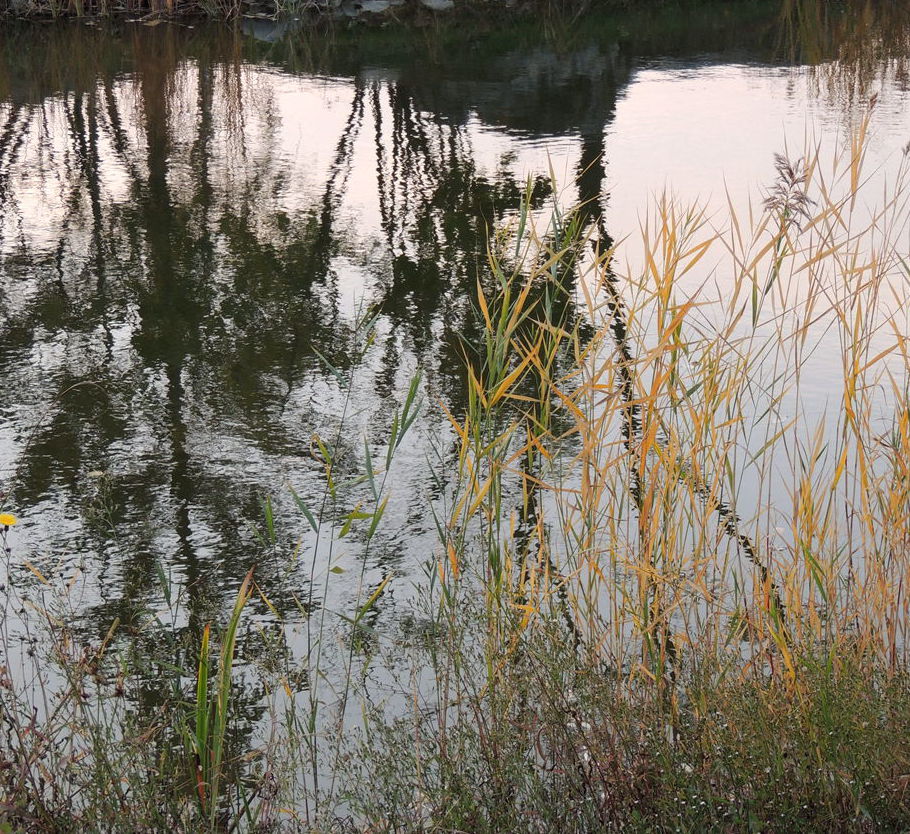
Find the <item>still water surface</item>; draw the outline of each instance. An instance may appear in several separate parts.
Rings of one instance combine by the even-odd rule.
[[[348,611],[364,557],[368,585],[395,576],[370,617],[390,628],[438,545],[428,505],[441,488],[428,461],[451,460],[451,439],[437,402],[461,408],[464,372],[458,339],[478,333],[472,303],[488,232],[516,213],[529,177],[539,206],[548,198],[551,171],[563,204],[585,203],[588,223],[604,215],[603,233],[618,241],[635,232],[651,197],[665,189],[716,208],[758,197],[773,178],[773,153],[801,154],[808,142],[833,153],[877,94],[868,167],[882,179],[895,172],[910,134],[907,16],[895,11],[886,21],[833,16],[818,30],[798,31],[782,22],[774,3],[744,10],[589,21],[578,30],[444,28],[403,32],[284,33],[259,21],[238,32],[221,27],[124,26],[105,31],[75,24],[8,28],[0,48],[0,493],[22,522],[10,535],[14,561],[28,559],[51,576],[83,575],[77,609],[88,629],[103,633],[116,616],[126,624],[162,607],[161,570],[188,601],[182,629],[227,607],[249,566],[275,607],[292,622],[322,601],[329,556],[292,506],[288,484],[315,506],[324,488],[312,436],[340,433],[354,460],[365,444],[379,450],[414,373],[420,372],[424,409],[392,474],[393,488],[383,530],[365,558],[355,535],[332,544],[333,577],[324,605]],[[357,348],[359,317],[378,311],[376,342],[361,356]],[[263,502],[270,495],[276,512],[274,544],[265,530]],[[352,380],[347,389],[327,364]]]

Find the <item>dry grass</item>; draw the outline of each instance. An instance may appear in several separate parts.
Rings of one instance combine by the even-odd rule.
[[[98,830],[155,830],[155,825],[196,825],[198,830],[323,830],[342,827],[340,809],[352,811],[351,827],[373,831],[901,831],[910,819],[910,670],[907,656],[910,484],[905,164],[888,189],[871,194],[863,170],[867,118],[839,159],[779,160],[762,207],[717,219],[663,197],[642,223],[639,238],[605,250],[575,212],[554,211],[544,234],[528,206],[490,241],[488,277],[476,290],[483,340],[465,347],[466,408],[446,413],[456,441],[434,510],[441,539],[421,601],[426,626],[392,647],[395,669],[410,650],[415,676],[396,693],[395,712],[386,714],[354,649],[368,640],[362,621],[391,579],[369,589],[363,576],[334,667],[318,617],[308,638],[307,693],[293,698],[286,669],[264,687],[274,698],[269,740],[257,751],[231,746],[230,661],[221,660],[217,693],[209,693],[206,641],[193,695],[176,672],[173,704],[149,722],[131,714],[111,688],[125,683],[99,673],[105,646],[79,652],[59,628],[54,657],[65,678],[4,698],[3,814],[35,830],[76,830],[96,818]],[[369,548],[394,483],[386,475],[419,406],[416,380],[394,421],[384,458],[365,450],[362,476],[369,498],[345,512],[334,474],[334,448],[321,442],[327,490],[321,507],[299,506],[313,530],[336,541],[357,524]],[[231,657],[242,604],[238,602],[221,656]],[[360,735],[344,735],[361,694]],[[62,705],[33,713],[36,691]]]
[[[450,420],[460,440],[460,486],[448,518],[449,554],[438,566],[447,589],[460,583],[480,536],[485,589],[519,613],[522,629],[533,629],[539,615],[566,605],[583,646],[625,677],[663,682],[691,647],[743,658],[744,669],[766,670],[796,686],[799,675],[793,652],[850,643],[887,670],[906,664],[908,484],[906,443],[910,440],[905,305],[908,277],[903,249],[907,220],[903,169],[881,207],[870,212],[863,192],[864,123],[832,171],[823,171],[821,160],[777,161],[777,179],[760,212],[743,219],[732,211],[722,229],[700,212],[663,197],[642,225],[636,272],[621,268],[616,250],[604,251],[566,228],[573,218],[557,218],[554,239],[528,237],[510,273],[503,252],[490,253],[495,288],[477,293],[488,336],[485,352],[468,366],[469,412]],[[586,312],[577,322],[567,321],[565,299],[572,293]],[[807,392],[819,374],[827,374],[824,390]]]
[[[837,161],[776,159],[777,178],[760,209],[740,216],[731,205],[723,226],[665,196],[642,223],[640,239],[605,251],[569,217],[555,213],[547,234],[538,238],[528,211],[492,242],[489,286],[477,288],[487,341],[478,351],[467,348],[467,413],[448,417],[459,441],[458,478],[447,506],[435,581],[445,649],[433,652],[434,683],[407,728],[418,752],[402,759],[402,736],[391,733],[384,741],[398,757],[385,782],[419,787],[409,803],[367,800],[364,805],[380,830],[504,830],[668,830],[901,830],[909,816],[907,615],[910,409],[907,384],[906,167],[874,203],[862,169],[868,116]]]

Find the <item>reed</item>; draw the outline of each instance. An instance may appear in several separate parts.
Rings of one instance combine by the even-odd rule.
[[[419,780],[411,802],[395,809],[373,797],[363,805],[376,830],[417,830],[430,822],[446,830],[735,830],[795,826],[800,830],[898,830],[908,811],[904,789],[910,751],[906,742],[908,525],[906,292],[906,163],[879,208],[868,210],[863,162],[867,115],[837,160],[779,158],[763,205],[743,215],[730,206],[723,225],[665,195],[642,223],[640,240],[606,248],[558,210],[540,237],[527,208],[490,244],[490,285],[478,287],[477,304],[485,334],[483,346],[467,355],[468,408],[447,416],[459,442],[459,462],[430,596],[436,600],[445,649],[432,653],[433,680],[405,733],[418,750],[407,756],[394,729],[382,739],[400,758],[383,773],[386,780]],[[819,353],[843,357],[821,411],[805,389],[824,368]],[[553,299],[572,297],[585,312],[575,320],[556,311]]]
[[[567,212],[556,199],[545,216],[528,194],[511,223],[493,232],[475,298],[482,338],[464,343],[464,407],[440,403],[455,447],[439,449],[436,498],[428,499],[440,537],[413,605],[421,628],[383,637],[370,629],[369,618],[398,577],[367,569],[395,484],[395,459],[421,410],[421,379],[415,376],[385,431],[364,427],[363,451],[350,441],[359,366],[374,342],[375,311],[365,311],[349,336],[350,370],[322,359],[345,406],[334,432],[313,436],[312,455],[322,468],[324,490],[316,501],[293,495],[313,539],[310,586],[297,604],[306,629],[302,659],[279,640],[263,672],[257,742],[243,736],[233,670],[242,613],[256,590],[248,573],[221,634],[217,671],[212,627],[202,627],[190,648],[172,638],[169,698],[148,716],[131,715],[116,687],[140,690],[152,662],[137,636],[80,647],[50,605],[36,606],[53,650],[24,686],[3,678],[0,812],[8,824],[31,830],[430,831],[901,831],[910,817],[910,672],[907,640],[910,507],[910,352],[907,348],[907,162],[885,192],[863,170],[868,113],[838,158],[777,159],[762,204],[714,216],[665,196],[655,202],[635,238],[608,246],[582,208]],[[326,605],[331,577],[352,570],[343,545],[359,536],[354,593],[338,611]],[[19,586],[44,593],[53,583],[35,565],[5,592],[7,617],[23,606]],[[405,657],[409,679],[377,692],[368,671],[380,665],[392,679]],[[276,544],[275,505],[264,501],[265,545]],[[822,373],[827,401],[819,408],[818,381]]]
[[[211,660],[210,625],[205,625],[198,655],[198,667],[193,714],[193,732],[188,739],[193,756],[194,782],[203,817],[207,819],[210,828],[214,830],[220,805],[220,789],[222,781],[232,682],[231,674],[234,663],[237,635],[241,615],[252,594],[253,571],[251,569],[241,584],[233,609],[222,637],[219,661],[213,687],[214,691],[210,693]],[[245,808],[243,813],[248,814],[250,809]]]
[[[746,617],[753,652],[776,660],[775,673],[798,677],[790,652],[851,635],[890,667],[905,660],[902,618],[906,502],[902,429],[907,409],[903,298],[907,277],[899,234],[907,222],[903,171],[883,208],[867,214],[860,206],[865,120],[830,174],[820,160],[776,161],[777,178],[751,228],[732,210],[725,229],[709,223],[704,212],[663,197],[643,226],[638,272],[620,272],[616,250],[602,251],[570,228],[567,239],[559,227],[541,242],[518,221],[517,237],[532,251],[506,276],[500,254],[490,252],[494,292],[478,291],[487,344],[477,363],[468,362],[469,408],[464,418],[449,417],[462,445],[463,492],[448,522],[463,546],[474,518],[484,531],[484,583],[521,595],[534,588],[527,626],[557,598],[570,598],[574,624],[617,671],[660,678],[684,646],[713,646],[722,653],[731,615]],[[838,350],[844,358],[837,406],[812,417],[802,387],[818,350]],[[553,298],[573,292],[587,312],[573,324],[554,315]],[[535,521],[535,564],[520,525]],[[459,580],[450,560],[439,563],[446,579]],[[520,502],[504,505],[508,479]],[[628,652],[636,637],[644,642],[642,651]],[[604,622],[612,623],[609,641],[599,629]]]

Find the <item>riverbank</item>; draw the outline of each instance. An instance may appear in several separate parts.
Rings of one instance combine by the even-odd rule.
[[[146,22],[169,19],[262,17],[266,18],[305,17],[313,19],[357,20],[367,23],[377,23],[428,18],[440,13],[492,14],[517,16],[540,13],[578,15],[592,8],[615,9],[628,5],[624,0],[568,0],[538,2],[534,0],[474,0],[458,3],[454,0],[1,0],[0,14],[29,19],[86,18],[121,18],[136,19]]]
[[[716,4],[687,0],[0,0],[0,17],[40,20],[51,20],[71,18],[90,20],[101,19],[127,20],[153,25],[164,20],[187,21],[203,18],[236,20],[241,19],[296,19],[314,21],[358,22],[368,25],[386,25],[392,23],[428,24],[441,19],[484,19],[513,20],[530,17],[551,18],[565,23],[591,13],[619,13],[641,8],[674,6],[693,9]],[[754,0],[738,0],[745,5],[754,4]]]

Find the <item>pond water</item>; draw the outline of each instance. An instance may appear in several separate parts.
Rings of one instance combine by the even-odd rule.
[[[779,3],[588,20],[576,28],[530,22],[507,28],[439,24],[415,30],[357,27],[305,33],[257,20],[239,26],[5,25],[0,52],[0,494],[22,522],[9,533],[13,557],[55,577],[82,576],[76,610],[87,631],[102,634],[116,617],[127,624],[163,607],[162,572],[187,601],[177,628],[191,628],[229,605],[250,566],[276,610],[292,622],[319,605],[349,611],[361,570],[369,587],[394,576],[371,615],[380,626],[394,621],[438,546],[428,502],[441,488],[428,461],[451,459],[451,434],[438,403],[462,409],[464,365],[458,341],[478,333],[473,300],[489,231],[517,212],[528,180],[542,204],[554,173],[563,204],[585,203],[589,222],[600,213],[613,240],[633,234],[652,196],[669,186],[680,198],[716,206],[758,197],[774,176],[773,153],[801,154],[808,140],[829,151],[843,141],[875,95],[869,168],[884,178],[896,170],[910,135],[909,14],[842,9],[810,25],[781,15]],[[391,497],[382,529],[366,556],[357,537],[316,542],[287,487],[317,507],[325,490],[315,436],[340,436],[354,460],[364,446],[379,450],[417,372],[424,406],[393,471]],[[376,339],[361,351],[358,321],[376,312]],[[266,498],[274,512],[274,534],[266,528]]]

